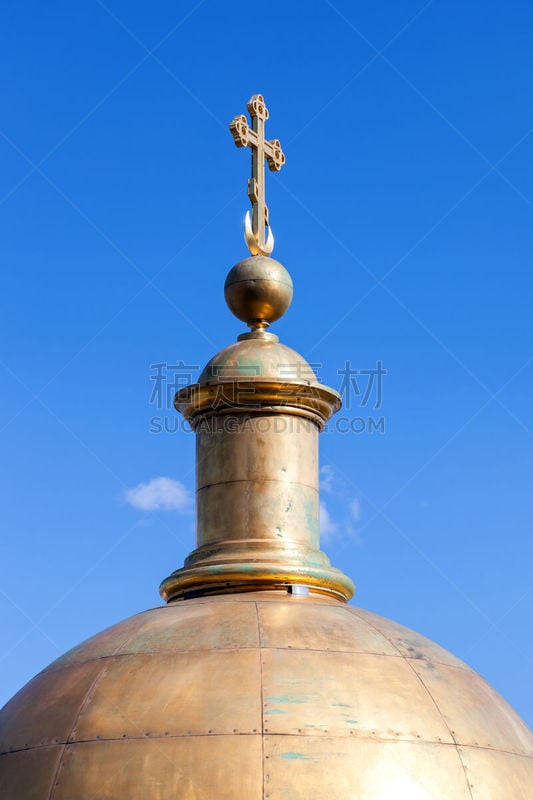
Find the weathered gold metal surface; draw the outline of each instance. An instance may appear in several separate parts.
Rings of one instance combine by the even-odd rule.
[[[215,418],[212,429],[216,436],[212,436],[204,430],[199,431],[196,438],[197,476],[197,489],[228,482],[251,480],[255,481],[270,480],[289,486],[293,484],[304,485],[317,490],[318,471],[317,428],[311,421],[300,418],[293,419],[287,415],[271,417],[265,415],[236,420],[235,427],[238,436],[224,435],[227,431],[224,418]]]
[[[84,663],[98,658],[102,658],[112,655],[120,650],[121,643],[126,642],[141,626],[155,624],[161,619],[158,608],[142,612],[105,629],[95,636],[91,637],[65,653],[55,660],[46,668],[45,672],[60,668]]]
[[[0,726],[0,752],[50,745],[65,741],[73,727],[89,689],[102,670],[103,665],[102,661],[90,661],[59,671],[45,672],[41,673],[28,683],[23,692],[18,692],[8,705],[9,713]]]
[[[262,656],[264,711],[264,733],[322,736],[348,735],[365,739],[371,738],[453,743],[453,739],[439,712],[408,663],[400,657],[361,653],[279,650],[264,649]]]
[[[533,759],[504,752],[486,750],[482,748],[460,746],[459,751],[473,800],[521,800],[530,800],[533,796]]]
[[[291,398],[292,391],[298,386],[293,387],[292,382],[304,384],[319,384],[316,376],[308,362],[293,349],[280,343],[274,334],[264,334],[259,338],[246,338],[224,348],[209,361],[200,375],[199,385],[226,383],[230,380],[244,381],[248,379],[253,383],[259,379],[288,383],[287,399]],[[178,392],[178,399],[182,396]],[[339,396],[333,392],[333,396]]]
[[[532,735],[510,707],[467,666],[452,666],[453,657],[413,631],[328,597],[292,595],[273,590],[179,601],[138,615],[93,638],[53,664],[25,688],[0,712],[3,747],[0,756],[1,800],[182,800],[216,798],[263,800],[294,798],[381,800],[530,800],[533,776]]]
[[[454,747],[429,743],[358,741],[344,737],[324,738],[296,736],[276,736],[266,735],[264,740],[265,756],[265,797],[274,800],[287,800],[311,797],[315,800],[336,800],[342,798],[353,800],[472,800],[459,756]],[[482,800],[511,800],[512,796],[487,794]]]
[[[263,800],[261,736],[205,736],[152,739],[147,738],[77,744],[66,748],[56,786],[50,800],[143,800],[235,800],[242,797],[251,800]]]
[[[327,387],[305,383],[274,381],[258,379],[254,381],[245,380],[215,381],[208,384],[195,384],[179,391],[176,396],[175,405],[189,422],[194,430],[202,429],[210,431],[213,426],[211,421],[214,416],[231,417],[225,424],[229,432],[236,434],[239,426],[247,424],[252,415],[289,415],[295,419],[291,426],[296,429],[298,418],[310,419],[321,431],[326,421],[341,407],[337,393]]]
[[[358,608],[350,607],[350,612],[379,632],[386,636],[400,654],[413,659],[421,659],[431,662],[446,664],[467,669],[468,667],[464,662],[436,643],[417,633],[391,620],[387,619],[369,611]]]
[[[252,221],[247,214],[245,228],[245,240],[253,256],[259,254],[267,256],[272,252],[274,243],[273,235],[269,226],[269,217],[265,199],[265,187],[264,162],[266,157],[270,171],[279,171],[285,162],[285,158],[279,140],[265,140],[264,125],[269,116],[262,94],[254,94],[247,105],[252,121],[251,129],[244,115],[236,116],[229,125],[236,147],[243,147],[250,146],[252,150],[252,176],[248,183],[248,192],[252,207]],[[268,235],[265,239],[265,229],[268,229]]]
[[[318,437],[319,429],[341,405],[337,392],[319,384],[311,368],[301,356],[278,343],[273,335],[252,333],[215,356],[203,370],[198,384],[184,388],[176,394],[175,405],[192,424],[197,436],[196,548],[187,558],[184,567],[175,571],[162,582],[160,592],[165,600],[174,600],[192,592],[227,591],[230,587],[252,589],[302,584],[312,591],[329,593],[348,600],[353,594],[354,586],[350,579],[332,566],[319,548]]]
[[[367,624],[363,624],[351,614],[347,613],[345,607],[337,603],[320,607],[320,613],[316,614],[316,605],[308,603],[291,603],[283,602],[267,603],[263,602],[258,604],[258,611],[261,634],[261,647],[279,649],[289,648],[293,650],[318,650],[326,652],[339,652],[372,653],[380,655],[398,655],[398,651],[384,635]]]
[[[329,560],[321,551],[294,547],[257,546],[253,540],[247,540],[243,548],[227,541],[220,545],[205,545],[192,552],[186,561],[185,566],[165,579],[160,586],[160,593],[168,602],[199,594],[267,590],[277,590],[297,585],[315,593],[335,596],[344,601],[354,593],[353,583],[341,571],[331,567]]]
[[[160,590],[164,600],[175,599],[187,592],[211,592],[218,583],[222,592],[231,587],[248,589],[303,584],[315,591],[326,592],[348,599],[355,589],[349,578],[330,566],[328,559],[319,549],[318,448],[317,433],[324,423],[341,405],[337,392],[319,384],[309,364],[296,352],[282,345],[271,334],[256,332],[247,335],[215,356],[203,370],[198,384],[179,390],[174,404],[194,426],[197,436],[197,505],[196,550],[191,553],[182,569],[177,570],[162,582]]]
[[[19,751],[0,756],[0,797],[4,800],[47,800],[52,794],[63,749],[62,744],[50,747],[45,747]]]
[[[436,703],[443,718],[456,740],[463,744],[493,749],[500,749],[516,753],[527,753],[533,758],[533,745],[530,732],[525,729],[522,721],[494,689],[475,672],[421,660],[409,661]],[[492,727],[491,721],[496,713],[499,720],[497,728]]]
[[[253,603],[216,603],[214,598],[207,602],[199,602],[183,604],[171,604],[165,607],[169,614],[161,614],[159,609],[147,613],[147,621],[138,627],[117,652],[122,653],[150,652],[155,653],[176,652],[174,653],[253,648],[258,647],[258,635],[256,610]]]
[[[206,544],[224,539],[240,540],[259,539],[284,539],[296,543],[308,543],[317,549],[319,544],[319,501],[317,489],[301,484],[265,479],[261,481],[252,480],[228,482],[203,487],[197,491],[198,511],[197,519],[199,543]]]
[[[93,691],[90,701],[82,708],[70,738],[80,741],[95,739],[95,732],[100,739],[111,739],[197,735],[248,734],[261,732],[260,671],[258,650],[213,650],[174,653],[168,652],[125,655],[108,659]]]

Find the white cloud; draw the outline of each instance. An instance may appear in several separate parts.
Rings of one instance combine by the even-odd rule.
[[[326,492],[331,493],[333,489],[334,471],[332,466],[328,465],[323,465],[320,470],[320,488]]]
[[[350,510],[353,517],[356,521],[359,520],[360,514],[360,504],[359,500],[356,498],[351,502],[350,506]]]
[[[331,539],[336,532],[338,528],[337,524],[333,521],[327,508],[324,502],[320,502],[320,533],[324,540]]]
[[[126,501],[135,508],[143,511],[172,510],[184,511],[191,505],[192,499],[190,493],[179,481],[166,477],[157,477],[146,483],[140,483],[136,486],[126,491],[125,496]]]
[[[362,544],[363,540],[357,530],[348,525],[346,529],[346,536],[351,540],[353,544],[359,545]]]

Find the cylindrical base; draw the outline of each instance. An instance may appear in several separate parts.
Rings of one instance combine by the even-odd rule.
[[[314,548],[319,547],[318,440],[318,427],[307,418],[285,414],[269,414],[266,409],[263,413],[213,416],[197,429],[197,547],[226,540],[268,539],[273,544],[306,544]]]
[[[267,406],[254,412],[231,414],[214,414],[204,419],[197,427],[197,548],[186,560],[185,565],[163,581],[159,590],[166,601],[191,593],[204,593],[231,588],[255,590],[269,586],[276,588],[296,584],[308,586],[310,590],[332,594],[344,600],[350,599],[354,591],[353,583],[340,571],[331,567],[329,560],[319,547],[318,436],[318,425],[307,417],[292,413],[270,412]]]

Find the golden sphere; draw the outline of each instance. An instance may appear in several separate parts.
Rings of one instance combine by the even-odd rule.
[[[293,295],[293,285],[290,275],[283,265],[274,259],[260,255],[255,255],[242,260],[231,269],[225,281],[224,292],[227,305],[235,316],[253,327],[265,327],[282,316],[289,308]]]

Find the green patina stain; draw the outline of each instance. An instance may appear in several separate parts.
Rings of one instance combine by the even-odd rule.
[[[334,707],[351,708],[351,706],[347,704],[343,703],[333,703],[332,706]]]
[[[304,511],[307,528],[312,537],[312,542],[314,545],[318,545],[319,539],[319,517],[317,503],[313,500],[309,500],[304,503]]]
[[[270,709],[272,710],[265,711],[265,716],[270,715],[277,715],[286,714],[287,712],[282,710],[276,709]]]
[[[293,752],[280,753],[282,758],[289,759],[312,760],[312,757],[310,755],[301,753]]]
[[[279,696],[266,698],[267,702],[277,703],[294,704],[300,704],[306,702],[306,701],[300,698],[295,697],[288,694],[284,694]]]
[[[241,563],[238,568],[241,573],[253,574],[257,569],[255,564],[251,563]],[[227,565],[223,564],[215,564],[213,565],[208,565],[208,572],[214,574],[224,573],[227,569]]]
[[[235,359],[231,356],[225,359],[221,359],[218,363],[208,366],[209,378],[226,378],[231,379],[237,373],[243,376],[255,377],[262,374],[262,364],[258,359],[256,355],[249,357],[242,355]]]
[[[357,724],[358,722],[358,720],[356,719],[347,719],[346,721],[351,724]]]
[[[241,355],[237,361],[237,368],[240,374],[252,376],[257,376],[262,374],[263,370],[263,364],[259,362],[256,355],[249,357]]]

